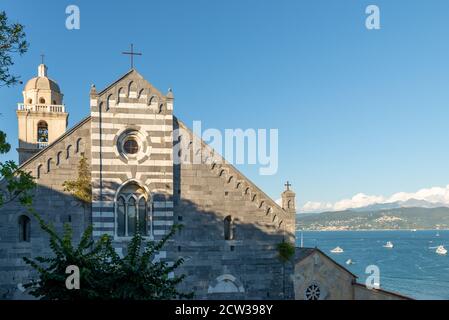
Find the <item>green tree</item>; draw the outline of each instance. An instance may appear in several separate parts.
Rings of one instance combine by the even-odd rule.
[[[24,26],[18,23],[9,23],[5,10],[0,13],[0,86],[9,86],[17,84],[19,81],[19,77],[11,74],[10,67],[14,65],[12,57],[13,54],[23,55],[28,49],[28,44],[25,39]]]
[[[0,207],[17,199],[24,205],[30,205],[32,201],[32,191],[35,186],[34,177],[29,173],[18,168],[14,161],[10,160],[5,162],[0,162],[0,175],[1,179],[0,194]],[[5,133],[0,131],[0,154],[4,154],[10,151],[10,144],[7,142]]]
[[[32,295],[41,299],[60,300],[97,299],[108,300],[113,299],[142,300],[191,298],[194,294],[180,292],[175,288],[184,279],[184,275],[171,277],[169,275],[184,262],[180,258],[171,265],[163,261],[153,261],[156,255],[181,226],[176,224],[171,230],[160,242],[144,241],[140,234],[136,234],[129,243],[126,256],[122,258],[114,250],[111,237],[104,235],[97,241],[91,239],[92,226],[86,229],[77,247],[72,244],[72,229],[67,223],[64,227],[64,232],[62,236],[58,235],[53,226],[44,222],[40,216],[33,212],[42,229],[50,235],[50,247],[54,253],[53,257],[24,258],[25,262],[38,272],[38,279],[25,285]],[[65,282],[68,276],[65,272],[69,265],[78,266],[80,273],[80,289],[67,290]]]
[[[11,75],[9,68],[13,65],[12,56],[15,53],[23,54],[27,51],[28,45],[25,39],[24,27],[17,23],[9,24],[6,14],[3,10],[0,14],[0,87],[5,86],[9,86],[17,84],[20,79],[16,76]],[[35,186],[34,180],[30,173],[26,173],[19,169],[15,162],[10,160],[5,162],[0,162],[0,207],[17,199],[23,204],[27,205],[31,204],[31,191]],[[9,152],[11,147],[7,141],[7,137],[5,133],[0,130],[0,154],[5,154]]]
[[[291,243],[284,240],[282,242],[277,244],[278,256],[278,257],[282,264],[283,280],[283,291],[284,297],[286,292],[285,275],[285,269],[286,265],[288,262],[292,262],[292,258],[294,257],[295,251],[295,246]]]
[[[90,204],[92,200],[92,196],[91,173],[90,168],[87,159],[83,153],[78,165],[78,176],[76,180],[68,180],[63,183],[64,190],[69,192],[76,198],[80,201],[85,204]]]

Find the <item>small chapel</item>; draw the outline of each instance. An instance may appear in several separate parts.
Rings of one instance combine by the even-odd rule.
[[[282,196],[282,205],[278,204],[198,137],[174,114],[175,102],[174,93],[169,89],[165,94],[157,89],[133,68],[99,91],[93,84],[86,94],[86,117],[68,129],[69,107],[64,106],[63,93],[56,81],[50,78],[46,64],[38,65],[38,75],[27,82],[22,92],[23,98],[16,110],[18,125],[18,155],[20,168],[37,178],[33,206],[46,221],[51,221],[59,231],[66,222],[72,225],[75,240],[79,240],[86,227],[92,224],[94,240],[106,233],[111,236],[117,253],[123,254],[131,237],[139,230],[148,240],[157,241],[169,232],[173,224],[181,224],[185,227],[173,237],[156,258],[171,262],[182,256],[186,262],[175,271],[186,275],[180,289],[194,292],[196,299],[355,299],[359,297],[375,297],[360,285],[356,286],[356,277],[317,249],[296,248],[294,263],[283,264],[278,257],[278,244],[285,241],[295,244],[295,194],[288,182]],[[37,223],[17,201],[0,208],[0,299],[29,299],[22,286],[31,278],[30,270],[21,258],[50,254],[48,239]],[[63,183],[76,177],[79,160],[85,157],[91,170],[92,202],[88,207],[82,205],[63,188]],[[401,296],[377,289],[375,298],[400,298]],[[199,157],[199,162],[181,161]]]

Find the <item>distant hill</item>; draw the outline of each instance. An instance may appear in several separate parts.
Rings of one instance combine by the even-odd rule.
[[[388,229],[398,230],[403,229],[449,229],[449,207],[443,207],[430,208],[420,207],[404,207],[395,208],[374,208],[370,209],[367,207],[363,209],[328,212],[309,214],[298,214],[296,219],[297,229],[304,230],[365,230]]]
[[[351,209],[349,210],[358,211],[367,211],[382,210],[398,208],[416,207],[417,208],[431,208],[446,207],[448,206],[442,203],[437,203],[429,202],[424,200],[412,199],[408,199],[410,200],[387,203],[374,204],[364,207]]]

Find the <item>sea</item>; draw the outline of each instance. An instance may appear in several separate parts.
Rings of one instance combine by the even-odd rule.
[[[317,247],[351,272],[358,276],[358,281],[363,283],[370,274],[366,273],[367,266],[376,265],[380,272],[380,288],[396,292],[417,299],[449,299],[449,255],[439,255],[435,252],[437,245],[443,245],[449,252],[449,230],[422,230],[412,231],[408,230],[396,231],[303,231],[303,247]],[[334,254],[329,251],[338,246],[345,251],[339,254]],[[383,247],[387,241],[391,241],[395,248],[389,249]],[[297,231],[297,246],[300,246],[301,231]],[[350,258],[354,263],[347,266],[345,262]]]

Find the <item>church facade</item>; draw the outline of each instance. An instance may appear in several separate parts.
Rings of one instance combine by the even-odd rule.
[[[88,225],[92,223],[94,239],[105,233],[113,237],[116,251],[123,255],[129,240],[138,229],[149,240],[159,240],[168,233],[173,224],[180,224],[184,226],[160,253],[157,258],[170,262],[182,256],[186,262],[176,272],[187,274],[181,289],[194,292],[198,299],[224,298],[253,299],[293,299],[291,270],[278,260],[277,244],[283,241],[294,241],[295,215],[295,194],[290,190],[284,193],[284,208],[280,206],[199,138],[179,119],[174,116],[174,97],[171,91],[164,95],[133,69],[101,91],[92,86],[90,93],[90,115],[66,131],[68,114],[62,100],[63,95],[55,81],[47,78],[47,66],[39,65],[38,77],[29,80],[23,92],[24,100],[18,107],[17,114],[19,125],[19,160],[21,169],[32,173],[37,183],[33,206],[43,217],[61,230],[63,223],[70,223],[74,229],[74,235],[77,240]],[[20,294],[20,287],[31,274],[21,257],[50,254],[46,238],[33,218],[16,202],[1,208],[0,223],[0,287],[4,298],[13,298]],[[76,177],[78,163],[82,156],[87,158],[91,169],[93,198],[90,209],[83,206],[64,190],[61,184]]]
[[[92,85],[89,96],[90,111],[88,116],[67,131],[68,113],[63,103],[63,95],[57,83],[48,77],[46,65],[38,66],[38,76],[28,81],[23,92],[23,102],[19,103],[17,110],[19,145],[18,149],[20,168],[36,177],[37,187],[34,192],[33,208],[47,221],[52,223],[60,232],[66,222],[73,227],[75,241],[79,241],[83,232],[89,225],[93,225],[93,238],[97,239],[104,234],[111,235],[116,252],[123,255],[132,236],[139,231],[149,240],[158,241],[166,235],[175,223],[185,226],[166,245],[156,258],[170,263],[181,257],[186,261],[176,272],[186,276],[179,289],[186,292],[194,292],[196,299],[400,299],[407,298],[382,290],[372,291],[357,283],[354,275],[317,249],[297,248],[292,263],[281,263],[277,246],[283,241],[295,243],[295,195],[287,182],[280,206],[192,132],[174,113],[174,96],[171,90],[164,94],[154,87],[133,68],[100,92]],[[0,299],[30,299],[23,287],[33,275],[22,257],[51,256],[46,234],[41,230],[36,220],[17,202],[11,202],[0,208]],[[90,206],[83,205],[62,188],[65,181],[76,179],[78,165],[81,158],[86,158],[91,171],[92,201]]]

